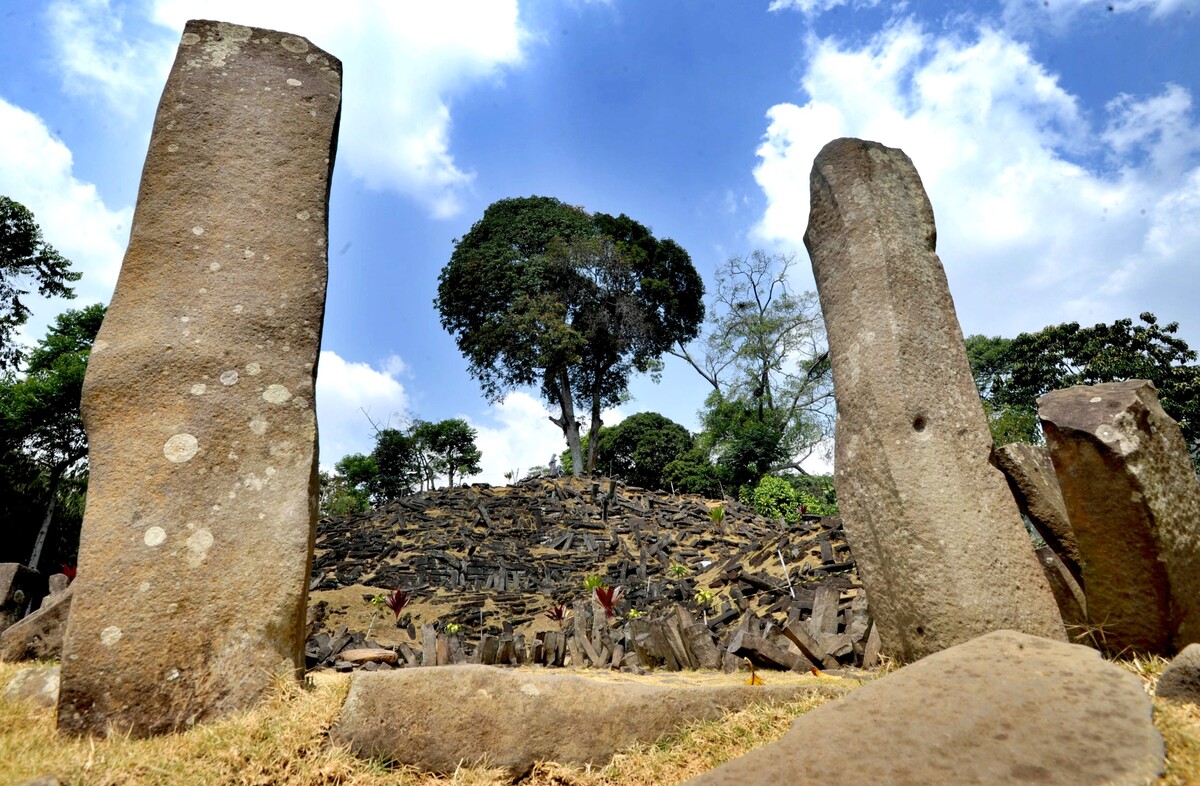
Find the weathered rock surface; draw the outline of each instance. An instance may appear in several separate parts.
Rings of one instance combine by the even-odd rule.
[[[1039,413],[1081,555],[1089,621],[1097,629],[1097,639],[1110,653],[1125,650],[1170,654],[1200,639],[1200,485],[1178,425],[1161,408],[1152,382],[1134,380],[1054,391],[1038,399]]]
[[[53,659],[61,656],[65,631],[73,603],[74,590],[73,586],[58,594],[47,596],[39,610],[27,616],[0,634],[0,660],[9,661]]]
[[[34,596],[45,591],[45,580],[40,573],[18,563],[0,563],[0,631],[4,630],[21,619],[27,606]]]
[[[869,596],[885,652],[907,662],[995,629],[1013,629],[1058,639],[1066,638],[1060,615],[1002,474],[989,464],[992,441],[972,377],[944,271],[935,251],[936,232],[932,209],[915,168],[903,151],[856,139],[838,139],[825,146],[815,160],[811,177],[812,204],[805,242],[811,257],[828,335],[837,407],[836,466],[838,494],[847,536]]]
[[[1151,704],[1135,675],[1104,661],[1094,649],[1001,630],[930,656],[799,717],[783,738],[688,782],[693,786],[738,786],[779,783],[954,784],[1040,783],[1067,786],[1150,783],[1164,768],[1164,743],[1151,722]],[[813,740],[854,740],[853,756],[840,746],[813,744]]]
[[[1156,695],[1180,701],[1200,704],[1200,644],[1193,643],[1184,648],[1168,665],[1160,676],[1156,688]]]
[[[1003,472],[1021,512],[1029,518],[1037,530],[1078,582],[1082,577],[1081,561],[1077,542],[1071,528],[1062,494],[1048,448],[1015,442],[996,449],[991,454],[992,463]]]
[[[314,389],[327,275],[327,208],[340,102],[340,62],[301,37],[220,22],[190,21],[185,30],[156,115],[125,258],[112,301],[89,361],[82,406],[90,447],[90,485],[80,550],[77,593],[65,638],[59,727],[70,732],[160,733],[249,706],[269,688],[274,675],[299,672],[318,490]]]
[[[1037,548],[1035,552],[1056,600],[1070,639],[1077,643],[1092,644],[1091,633],[1086,616],[1086,597],[1081,587],[1056,553],[1046,544]]]
[[[653,741],[693,720],[711,718],[758,700],[787,700],[806,695],[842,696],[847,689],[831,685],[741,686],[652,685],[643,683],[607,681],[566,674],[517,672],[488,666],[456,666],[406,671],[355,673],[339,723],[331,732],[334,741],[347,744],[359,755],[406,763],[432,772],[451,773],[461,764],[467,765],[484,760],[491,766],[506,768],[515,777],[527,773],[536,760],[604,764],[618,751],[635,743]]]
[[[40,666],[22,669],[13,676],[4,690],[3,699],[10,700],[30,701],[40,706],[49,708],[54,706],[58,697],[60,682],[60,666]]]

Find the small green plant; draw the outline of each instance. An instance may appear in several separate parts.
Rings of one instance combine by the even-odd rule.
[[[448,636],[455,636],[462,632],[462,624],[451,622],[444,625],[443,630]]]
[[[631,620],[643,618],[645,615],[644,613],[636,609],[630,609],[626,615],[627,619]]]
[[[707,589],[697,589],[693,596],[693,600],[702,611],[705,626],[708,624],[707,616],[707,612],[714,598],[712,591]]]
[[[689,573],[688,567],[679,563],[672,563],[668,569],[668,574],[674,578],[681,578],[685,576]]]
[[[723,506],[718,506],[709,509],[708,514],[711,521],[715,524],[720,525],[723,523],[725,516],[725,510]]]
[[[584,578],[584,588],[589,592],[593,592],[600,588],[608,586],[603,577],[598,574],[590,574]]]

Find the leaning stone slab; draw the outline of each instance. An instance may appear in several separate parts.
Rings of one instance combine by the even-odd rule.
[[[73,602],[74,590],[73,585],[57,595],[47,596],[39,610],[27,616],[0,634],[0,661],[42,660],[59,658],[62,652],[64,635]]]
[[[340,62],[299,36],[219,22],[191,21],[186,27],[156,115],[126,254],[113,298],[89,361],[81,404],[90,445],[89,499],[81,538],[76,597],[65,636],[59,728],[73,733],[119,731],[139,736],[169,731],[250,706],[268,690],[276,674],[297,675],[303,665],[303,629],[316,514],[317,468],[314,389],[327,275],[327,208],[340,102]]]
[[[1100,644],[1113,653],[1127,649],[1168,655],[1200,639],[1200,485],[1178,424],[1161,409],[1153,383],[1134,380],[1054,391],[1038,399],[1039,413],[1082,558],[1088,617]]]
[[[811,176],[812,204],[805,242],[810,254],[828,334],[837,411],[835,462],[837,483],[845,530],[871,603],[885,652],[907,662],[995,629],[1013,629],[1058,639],[1065,638],[1062,621],[1012,497],[1000,472],[989,464],[992,441],[970,369],[945,274],[935,250],[936,231],[932,209],[915,168],[903,151],[856,139],[838,139],[825,146],[815,160]]]
[[[1200,704],[1200,644],[1194,643],[1184,648],[1168,665],[1158,679],[1156,689],[1156,696],[1191,703]]]
[[[1151,721],[1151,702],[1134,675],[1103,660],[1094,649],[1001,630],[935,654],[802,715],[783,738],[688,782],[692,786],[742,786],[746,784],[976,784],[1035,783],[1053,786],[1130,786],[1152,782],[1164,769],[1164,743]],[[813,740],[853,740],[853,755],[847,755],[844,746],[813,744]]]
[[[756,701],[784,701],[812,695],[840,696],[849,689],[830,685],[753,686],[655,685],[629,681],[614,681],[557,673],[531,673],[488,666],[470,665],[384,672],[356,672],[339,721],[330,735],[364,757],[377,757],[440,773],[452,773],[460,766],[481,762],[507,770],[515,778],[528,773],[536,761],[603,765],[618,751],[639,742],[652,742],[689,722],[716,717]]]
[[[1012,443],[996,449],[991,454],[992,463],[1003,472],[1020,511],[1031,520],[1035,528],[1078,582],[1083,574],[1077,541],[1071,528],[1061,490],[1048,448],[1020,443]]]

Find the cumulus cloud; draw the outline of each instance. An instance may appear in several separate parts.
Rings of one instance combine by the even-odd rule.
[[[1199,0],[1108,0],[1104,3],[1093,0],[1054,0],[1050,3],[1043,0],[1002,0],[1002,15],[1007,27],[1020,32],[1045,31],[1060,34],[1087,17],[1143,13],[1154,19],[1165,19],[1180,13],[1200,9]]]
[[[840,6],[848,5],[856,7],[875,7],[880,4],[880,0],[772,0],[768,7],[768,11],[794,10],[809,16],[813,16],[821,14]]]
[[[203,16],[303,35],[344,61],[343,109],[338,161],[371,188],[396,190],[420,200],[437,217],[453,216],[460,208],[460,194],[472,183],[474,175],[456,161],[451,151],[451,104],[454,96],[471,85],[501,76],[503,68],[521,63],[524,33],[519,23],[516,0],[460,0],[432,3],[400,3],[379,0],[340,4],[307,0],[210,0],[204,4]],[[160,91],[184,22],[197,14],[194,0],[159,0],[149,3],[149,20],[163,29],[160,36],[140,31],[141,39],[126,31],[133,27],[129,15],[143,11],[142,5],[109,4],[108,0],[57,0],[49,13],[65,84],[90,84],[117,106],[127,105],[131,97]]]
[[[345,455],[356,453],[370,453],[374,446],[373,422],[381,427],[400,426],[410,413],[410,397],[397,377],[397,372],[404,367],[399,357],[391,357],[384,361],[382,369],[373,368],[369,363],[347,361],[334,352],[326,350],[320,353],[316,389],[319,436],[322,468],[329,469]]]
[[[939,249],[965,331],[1010,334],[1063,321],[1106,321],[1155,309],[1161,318],[1186,320],[1193,313],[1200,282],[1185,267],[1200,251],[1194,219],[1200,199],[1200,135],[1186,90],[1168,84],[1158,96],[1115,96],[1100,123],[1082,114],[1078,102],[1026,48],[1002,32],[982,28],[970,39],[936,38],[913,23],[899,23],[857,49],[829,39],[809,41],[810,59],[801,81],[809,102],[772,106],[755,176],[769,203],[755,232],[762,241],[799,250],[807,223],[810,168],[821,145],[838,136],[857,136],[901,148],[912,158],[929,193],[938,221]]]
[[[476,445],[480,449],[482,473],[469,479],[473,482],[485,482],[497,485],[509,483],[503,475],[507,472],[514,472],[523,478],[531,467],[548,465],[551,456],[562,454],[566,446],[562,431],[548,419],[553,414],[541,400],[526,392],[517,390],[489,410],[487,421],[465,418],[477,431]],[[617,425],[625,416],[617,410],[604,410],[601,417],[605,426]]]
[[[105,204],[94,185],[77,179],[73,174],[74,162],[70,150],[52,135],[40,117],[0,98],[0,178],[4,195],[28,207],[42,231],[44,240],[73,262],[73,269],[85,274],[75,286],[77,300],[41,305],[44,301],[34,296],[29,301],[33,315],[23,331],[27,342],[41,337],[54,314],[66,307],[76,307],[110,300],[128,237],[132,209],[112,209]]]

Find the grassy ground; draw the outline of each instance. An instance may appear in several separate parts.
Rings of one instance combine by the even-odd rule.
[[[335,721],[350,682],[346,675],[317,673],[310,688],[279,684],[271,699],[255,710],[179,734],[147,740],[116,739],[100,740],[60,738],[55,731],[53,711],[26,702],[0,701],[0,786],[19,783],[42,775],[55,774],[65,783],[101,786],[160,784],[175,786],[253,785],[432,786],[437,783],[476,786],[509,784],[503,773],[485,768],[463,769],[447,779],[362,761],[328,743],[327,731]],[[620,753],[608,767],[590,769],[543,763],[523,783],[529,786],[644,786],[678,783],[783,735],[795,717],[824,702],[817,699],[770,706],[757,706],[729,714],[718,721],[693,724],[671,739]],[[1167,743],[1168,772],[1161,784],[1200,784],[1200,707],[1155,700],[1155,722]],[[1125,663],[1151,689],[1165,662],[1155,660]],[[5,685],[22,665],[0,663],[0,686]]]

